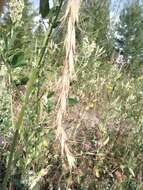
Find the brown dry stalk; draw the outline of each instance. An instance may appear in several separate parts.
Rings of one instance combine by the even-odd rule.
[[[76,42],[75,35],[75,26],[78,21],[79,10],[80,6],[80,0],[68,0],[67,6],[63,20],[62,24],[65,23],[63,24],[67,23],[67,30],[64,43],[65,53],[64,63],[64,67],[62,77],[60,83],[59,90],[60,88],[60,93],[58,102],[57,123],[57,136],[60,141],[61,145],[62,155],[65,153],[66,154],[70,169],[75,166],[75,159],[71,152],[70,151],[67,140],[68,140],[67,134],[66,133],[62,125],[63,118],[66,112],[67,100],[69,94],[70,86],[70,81],[74,76],[75,72],[74,71],[74,58]]]

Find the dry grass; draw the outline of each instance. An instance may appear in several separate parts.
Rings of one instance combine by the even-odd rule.
[[[75,164],[75,159],[71,152],[70,151],[68,143],[68,138],[66,133],[62,125],[62,123],[64,116],[66,112],[67,103],[67,99],[69,94],[70,86],[70,81],[74,76],[75,72],[74,71],[74,58],[76,42],[75,35],[75,26],[78,21],[79,10],[80,6],[80,0],[69,0],[67,4],[67,6],[64,17],[63,18],[62,24],[67,24],[67,30],[64,43],[65,52],[65,56],[63,64],[64,64],[63,72],[61,80],[59,84],[59,87],[60,93],[57,108],[58,108],[57,117],[57,136],[60,141],[61,145],[62,155],[65,153],[69,164],[70,170]]]

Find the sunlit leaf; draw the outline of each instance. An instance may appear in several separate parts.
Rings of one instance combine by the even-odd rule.
[[[132,168],[129,168],[129,171],[134,178],[135,176],[134,172]]]
[[[104,145],[108,144],[109,141],[109,137],[107,137],[107,139],[103,142],[103,146],[106,146]]]
[[[96,177],[99,178],[100,176],[100,172],[98,168],[94,167],[93,171]]]

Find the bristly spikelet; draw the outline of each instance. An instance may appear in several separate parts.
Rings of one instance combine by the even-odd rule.
[[[69,0],[65,14],[63,18],[63,22],[66,22],[67,19],[67,31],[64,43],[65,51],[66,49],[66,54],[65,59],[67,59],[69,67],[70,76],[71,80],[75,74],[74,71],[74,58],[76,42],[75,33],[75,26],[77,22],[78,24],[78,19],[80,4],[80,0]]]
[[[62,77],[59,88],[60,90],[60,94],[58,102],[57,124],[57,137],[59,138],[61,145],[62,154],[64,154],[65,153],[69,164],[70,170],[75,164],[75,159],[71,152],[70,151],[68,145],[68,141],[67,143],[68,138],[66,133],[62,125],[63,118],[66,112],[67,99],[69,94],[70,85],[70,81],[74,76],[75,72],[74,71],[74,59],[76,42],[75,35],[75,26],[78,21],[79,10],[80,6],[80,0],[69,0],[67,6],[64,17],[63,18],[62,24],[65,23],[63,24],[67,23],[67,30],[64,42],[65,53],[63,74]]]

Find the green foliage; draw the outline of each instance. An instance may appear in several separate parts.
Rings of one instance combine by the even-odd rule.
[[[43,18],[44,18],[48,15],[50,7],[49,9],[49,0],[40,0],[40,12]]]
[[[142,24],[143,20],[143,9],[138,0],[134,0],[136,1],[132,1],[132,3],[127,5],[126,6],[122,11],[120,17],[120,21],[117,26],[117,33],[122,39],[118,44],[118,46],[123,52],[125,56],[128,60],[131,73],[135,75],[141,74],[142,70],[143,48],[143,36],[142,38],[143,26]]]
[[[81,53],[78,58],[78,60],[82,61],[82,66],[79,62],[77,65],[77,70],[79,65],[80,65],[78,75],[78,81],[75,87],[75,92],[80,98],[89,109],[95,110],[95,114],[99,114],[99,123],[95,125],[105,136],[101,141],[104,145],[105,139],[109,137],[109,141],[107,141],[107,146],[106,151],[104,148],[100,150],[101,155],[104,156],[104,162],[100,164],[100,160],[98,163],[99,165],[96,172],[100,174],[100,178],[104,178],[103,183],[99,180],[96,187],[98,189],[110,189],[114,186],[115,189],[121,188],[122,189],[135,189],[142,185],[142,183],[135,180],[136,177],[142,169],[142,165],[140,161],[140,157],[142,154],[142,150],[143,142],[141,138],[143,132],[142,127],[142,108],[143,104],[142,97],[142,77],[134,78],[127,74],[120,71],[117,66],[110,63],[104,62],[99,60],[95,61],[97,58],[95,54],[87,53],[87,49],[91,50],[91,44],[95,42],[86,41],[86,45],[83,40],[83,49],[80,49]],[[119,172],[121,169],[121,178],[122,183],[117,184],[114,178],[119,177],[113,172],[116,167]],[[88,134],[89,130],[89,126],[87,123],[87,133],[90,140],[85,143],[91,143],[91,133]],[[110,187],[110,182],[107,180],[111,177],[111,182],[115,184]],[[95,165],[97,166],[97,162]],[[115,162],[114,164],[113,159]]]
[[[88,0],[90,1],[85,1],[85,3],[83,3],[81,10],[81,26],[82,26],[84,31],[88,34],[88,37],[92,40],[97,42],[99,46],[104,47],[108,56],[110,55],[110,50],[109,52],[110,46],[109,40],[108,34],[109,36],[109,30],[110,12],[110,0]]]
[[[12,68],[21,67],[26,65],[24,61],[24,53],[22,52],[18,52],[18,53],[12,56],[11,65]]]
[[[79,101],[75,98],[69,97],[68,100],[68,104],[69,106],[73,106],[77,104],[78,102]]]

